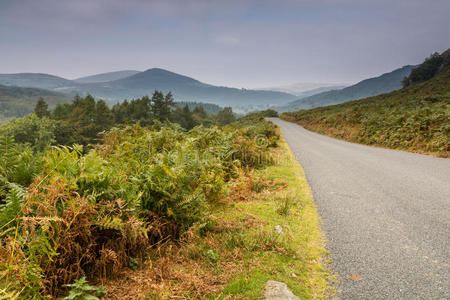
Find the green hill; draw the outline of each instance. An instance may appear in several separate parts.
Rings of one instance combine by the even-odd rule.
[[[364,80],[354,85],[341,89],[328,91],[320,93],[294,101],[285,106],[276,109],[279,111],[293,111],[301,109],[308,109],[323,106],[331,105],[378,95],[396,90],[402,88],[402,79],[410,74],[414,66],[410,66],[408,65],[377,77]]]
[[[44,89],[53,90],[70,87],[77,85],[77,83],[67,79],[60,77],[48,74],[40,73],[19,73],[15,74],[0,74],[0,85],[11,86],[24,87]]]
[[[22,117],[32,112],[37,101],[41,96],[48,103],[50,108],[53,108],[57,103],[71,102],[72,97],[67,95],[51,91],[41,89],[10,86],[6,86],[0,85],[0,123],[8,119],[18,117]]]
[[[204,102],[211,103],[223,106],[244,107],[250,105],[269,105],[284,104],[295,99],[293,95],[281,92],[252,90],[216,86],[204,83],[192,78],[168,71],[163,69],[155,68],[121,79],[104,83],[86,84],[79,87],[75,87],[71,92],[77,92],[81,94],[86,93],[115,102],[125,99],[136,98],[151,94],[156,89],[160,90],[165,93],[171,91],[176,101],[197,102]]]
[[[117,78],[116,74],[111,75],[111,73],[97,75],[92,78],[82,78],[77,81],[68,80],[63,78],[47,74],[33,73],[7,74],[0,74],[0,84],[11,86],[30,87],[48,89],[73,95],[77,94],[84,95],[90,94],[95,97],[104,99],[111,104],[127,99],[139,98],[146,95],[151,95],[156,89],[166,93],[170,91],[174,96],[176,101],[210,103],[225,107],[230,106],[236,109],[246,110],[252,107],[261,108],[272,105],[283,105],[295,100],[296,96],[283,92],[241,89],[210,85],[189,77],[158,68],[154,68],[123,78],[105,82],[96,82],[108,78]],[[80,83],[80,80],[86,82],[90,83]]]
[[[331,136],[354,142],[416,152],[429,153],[449,158],[450,148],[450,49],[440,55],[443,59],[436,74],[430,79],[386,94],[332,106],[322,107],[309,110],[301,110],[296,112],[284,113],[280,116],[286,120],[295,122],[310,130]],[[426,67],[426,62],[417,68],[417,72]]]

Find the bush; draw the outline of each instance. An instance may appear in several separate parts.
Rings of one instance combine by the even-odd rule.
[[[0,152],[6,154],[0,157],[0,196],[5,204],[0,211],[2,230],[0,250],[0,268],[2,281],[9,279],[5,293],[17,292],[24,298],[40,298],[44,295],[60,296],[67,292],[66,287],[75,287],[82,283],[69,284],[85,276],[90,279],[117,274],[122,268],[134,265],[137,260],[144,259],[147,250],[168,240],[174,240],[194,225],[206,223],[211,210],[222,197],[227,182],[241,172],[270,163],[269,143],[259,144],[254,137],[261,135],[275,142],[277,136],[272,125],[265,123],[245,128],[238,124],[230,125],[226,129],[197,127],[186,133],[179,125],[158,123],[147,129],[137,125],[119,129],[113,129],[103,137],[103,142],[84,155],[82,146],[66,147],[55,147],[44,152],[41,159],[33,156],[30,148],[19,148],[11,138],[4,137],[0,142]],[[72,295],[79,295],[79,290],[72,290]]]
[[[15,142],[32,146],[33,150],[38,151],[42,151],[48,148],[55,140],[55,135],[56,121],[50,119],[46,117],[42,118],[37,117],[35,114],[31,114],[26,117],[14,120],[4,124],[0,125],[0,136],[10,136],[14,138]]]

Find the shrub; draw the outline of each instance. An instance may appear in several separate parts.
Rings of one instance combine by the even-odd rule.
[[[137,261],[144,258],[147,250],[168,240],[174,240],[194,225],[207,223],[211,209],[223,195],[226,182],[241,172],[270,162],[269,144],[258,144],[255,137],[261,134],[274,142],[277,136],[271,125],[264,124],[243,129],[239,124],[230,125],[226,129],[197,127],[186,133],[179,125],[157,123],[149,128],[131,126],[121,129],[113,129],[103,137],[103,142],[84,154],[82,146],[64,147],[54,147],[41,155],[34,156],[30,148],[17,146],[11,138],[3,137],[0,141],[0,152],[4,154],[0,158],[0,196],[4,204],[0,211],[2,230],[0,249],[0,275],[7,289],[1,293],[19,293],[21,297],[32,299],[45,295],[60,296],[67,292],[66,287],[74,287],[68,297],[80,297],[82,291],[94,291],[90,288],[83,289],[87,282],[75,281],[84,277],[91,279],[117,274],[123,267],[136,266]]]

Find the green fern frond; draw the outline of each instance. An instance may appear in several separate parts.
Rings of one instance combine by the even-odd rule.
[[[122,231],[124,230],[125,226],[124,222],[118,217],[114,216],[105,216],[95,221],[95,224],[101,228],[102,229],[111,229],[115,230],[123,232]]]
[[[17,224],[15,221],[11,222],[11,220],[16,219],[20,212],[21,206],[25,201],[26,196],[27,192],[23,187],[14,183],[7,183],[6,187],[8,191],[4,200],[4,204],[0,205],[0,228],[3,228],[7,223],[9,227],[13,227]]]

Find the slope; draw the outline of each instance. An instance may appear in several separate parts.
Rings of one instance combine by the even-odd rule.
[[[260,105],[281,104],[290,102],[297,97],[290,94],[280,92],[239,89],[233,88],[216,86],[204,83],[189,77],[174,73],[163,69],[153,68],[122,79],[103,83],[85,84],[72,90],[72,92],[90,93],[95,96],[107,99],[111,101],[118,101],[126,98],[129,99],[151,94],[156,89],[160,90],[166,93],[171,91],[177,101],[187,101],[206,102],[224,106],[232,106],[236,107],[250,105]]]
[[[306,109],[323,106],[342,103],[347,101],[360,99],[378,95],[402,88],[401,82],[404,77],[409,75],[414,66],[408,65],[377,77],[364,80],[354,85],[338,90],[334,90],[317,94],[312,96],[303,98],[290,103],[288,105],[278,108],[279,111],[292,111],[300,109]]]
[[[440,68],[439,73],[429,80],[390,93],[337,105],[287,113],[283,113],[281,117],[286,120],[295,122],[313,131],[354,142],[416,152],[429,153],[444,157],[449,157],[450,145],[450,59],[449,50],[442,55],[445,59]]]
[[[2,85],[9,86],[26,87],[53,90],[70,87],[78,84],[77,83],[60,77],[48,74],[40,73],[18,73],[16,74],[0,74],[0,84]]]
[[[53,108],[58,103],[62,103],[71,101],[71,97],[67,95],[42,89],[7,86],[0,85],[0,122],[9,119],[9,118],[22,117],[32,112],[37,101],[41,96],[48,103],[50,108]]]
[[[140,72],[141,71],[131,70],[123,70],[121,71],[111,72],[92,75],[79,78],[72,80],[78,83],[94,83],[105,82],[122,79],[136,74]]]
[[[127,99],[138,98],[147,95],[151,95],[157,89],[166,93],[172,91],[176,101],[213,103],[222,106],[229,106],[248,109],[254,106],[261,108],[265,106],[286,104],[298,97],[287,93],[272,91],[249,90],[217,86],[206,84],[192,78],[171,72],[163,69],[155,68],[123,78],[105,82],[98,82],[82,83],[47,74],[35,73],[0,74],[0,84],[12,86],[43,88],[74,95],[78,94],[83,95],[90,94],[95,97],[107,100],[111,104]],[[85,81],[95,81],[113,77],[119,75],[107,73],[99,77],[79,79]]]

